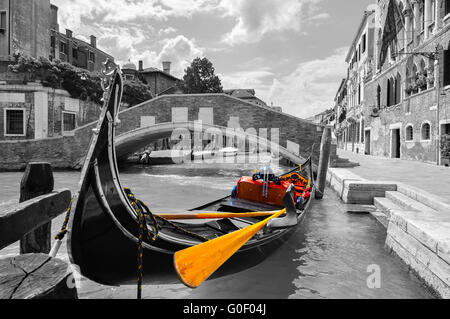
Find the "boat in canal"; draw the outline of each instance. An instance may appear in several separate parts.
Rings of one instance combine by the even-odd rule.
[[[109,285],[132,284],[136,283],[138,247],[142,250],[143,279],[145,283],[177,283],[179,277],[174,268],[174,255],[178,252],[247,228],[265,221],[270,216],[274,217],[276,211],[285,213],[278,218],[274,218],[242,246],[211,278],[228,274],[255,266],[281,245],[306,216],[314,196],[315,188],[311,158],[304,164],[281,176],[275,176],[267,167],[255,172],[253,176],[241,178],[229,196],[179,214],[153,214],[147,206],[135,198],[130,189],[121,184],[117,163],[114,142],[123,87],[121,70],[111,62],[106,63],[104,105],[90,144],[81,173],[79,190],[72,202],[67,244],[69,256],[72,263],[77,266],[82,275],[96,282]],[[147,234],[142,236],[144,228]],[[176,200],[175,193],[172,200]]]

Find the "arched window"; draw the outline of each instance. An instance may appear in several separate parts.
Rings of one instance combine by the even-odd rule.
[[[425,123],[422,125],[421,132],[421,137],[423,141],[427,141],[431,140],[431,127],[429,123]]]
[[[396,83],[395,78],[389,78],[387,81],[387,106],[389,107],[396,104],[395,102],[396,100],[395,95],[396,97]]]
[[[405,132],[406,134],[405,135],[406,141],[413,141],[414,139],[414,134],[413,127],[412,125],[408,125],[406,128],[406,132]]]

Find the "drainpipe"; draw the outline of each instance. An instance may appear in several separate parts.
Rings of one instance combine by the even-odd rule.
[[[436,75],[435,75],[436,97],[436,102],[437,124],[437,157],[437,165],[440,166],[442,165],[441,152],[441,145],[440,147],[441,139],[441,134],[440,113],[440,96],[441,92],[440,87],[440,68],[439,70],[440,64],[440,59],[438,47],[437,46],[436,50],[435,71]]]

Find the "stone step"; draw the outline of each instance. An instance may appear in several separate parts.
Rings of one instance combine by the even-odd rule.
[[[360,166],[360,164],[359,163],[351,162],[350,159],[344,158],[342,158],[338,156],[336,156],[334,160],[333,167],[338,168],[352,168]]]
[[[450,298],[450,265],[432,250],[425,246],[412,236],[395,225],[389,225],[389,227],[386,241],[386,245],[394,252],[425,281],[427,285],[437,292],[440,297],[446,299]]]
[[[450,214],[450,202],[443,198],[430,193],[418,188],[408,185],[401,183],[397,183],[397,191],[423,204],[443,213]]]
[[[376,208],[380,211],[384,212],[386,214],[387,218],[390,218],[391,214],[392,211],[403,210],[400,206],[396,204],[392,201],[390,199],[381,197],[376,197],[378,198],[374,198],[374,204]]]
[[[395,229],[400,230],[416,240],[448,264],[450,264],[450,216],[442,214],[437,214],[425,211],[393,211],[391,217],[388,231],[388,235],[394,232]],[[447,274],[447,277],[450,281],[450,270]]]
[[[389,218],[385,212],[379,210],[375,210],[377,211],[370,212],[371,215],[378,220],[379,224],[380,222],[387,230],[389,223]]]
[[[386,194],[386,198],[398,206],[399,206],[403,209],[401,210],[409,210],[418,211],[429,212],[438,213],[438,212],[430,207],[423,204],[397,191],[387,191]]]

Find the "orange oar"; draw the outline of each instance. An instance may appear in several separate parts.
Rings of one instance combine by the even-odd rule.
[[[279,217],[285,213],[286,209],[282,210],[263,221],[240,230],[193,247],[175,253],[174,258],[174,263],[176,271],[181,281],[187,286],[191,288],[196,288],[209,277],[237,251],[249,240],[264,227],[271,220]]]
[[[238,218],[266,217],[268,217],[278,213],[275,211],[271,212],[260,212],[238,213],[223,213],[217,212],[203,213],[199,213],[191,212],[193,213],[170,214],[158,214],[157,216],[161,217],[167,220],[191,220],[214,219]]]

